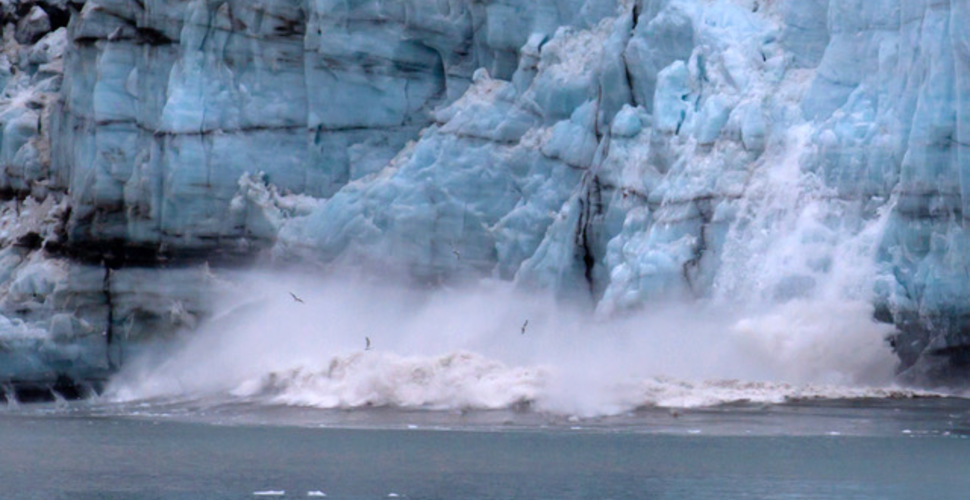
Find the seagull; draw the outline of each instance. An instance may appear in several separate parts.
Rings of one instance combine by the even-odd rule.
[[[289,292],[289,293],[295,302],[302,303],[304,303],[304,300],[303,300],[292,292]]]
[[[371,350],[371,342],[370,338],[365,336],[365,340],[366,344],[365,347],[365,351],[367,351]]]
[[[521,327],[521,334],[525,334],[527,326],[529,322],[528,318],[523,324]]]

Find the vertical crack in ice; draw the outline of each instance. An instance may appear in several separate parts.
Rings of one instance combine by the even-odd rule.
[[[586,179],[583,183],[584,194],[579,198],[580,210],[576,232],[576,243],[578,247],[583,268],[583,274],[590,296],[595,299],[598,292],[596,285],[595,269],[597,257],[593,248],[593,239],[590,233],[595,231],[594,218],[602,215],[603,211],[602,193],[598,176],[594,173],[589,172]]]
[[[106,305],[106,327],[105,331],[106,353],[106,359],[109,369],[114,370],[116,366],[111,354],[115,342],[114,319],[114,307],[111,289],[111,265],[107,260],[103,260],[102,265],[104,268],[104,274],[102,286],[102,292],[104,296]]]
[[[693,253],[691,257],[682,264],[682,270],[683,277],[688,289],[695,297],[699,297],[703,294],[703,290],[697,282],[695,275],[700,273],[701,261],[708,248],[708,244],[707,233],[710,229],[710,225],[713,218],[713,212],[712,208],[713,196],[708,195],[696,199],[692,202],[697,208],[701,222],[700,228],[697,235],[697,239],[693,246]]]

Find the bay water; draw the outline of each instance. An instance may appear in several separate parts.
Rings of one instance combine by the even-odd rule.
[[[565,418],[525,409],[469,412],[384,409],[332,410],[192,401],[116,404],[94,401],[6,407],[0,414],[0,499],[220,499],[325,497],[336,499],[723,499],[732,498],[801,499],[968,498],[970,491],[970,400],[955,398],[880,399],[795,401],[782,404],[733,404],[707,408],[676,410],[647,408],[607,418]]]

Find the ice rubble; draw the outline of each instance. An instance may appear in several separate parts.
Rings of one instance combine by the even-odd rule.
[[[970,7],[964,2],[881,0],[679,0],[307,1],[91,0],[84,2],[3,0],[4,44],[0,62],[1,189],[9,199],[36,199],[56,214],[34,249],[5,240],[4,291],[52,254],[69,277],[54,280],[67,297],[100,296],[98,300],[40,301],[49,313],[62,312],[87,335],[104,333],[109,325],[157,324],[172,309],[204,314],[205,263],[267,251],[279,259],[301,258],[393,268],[430,282],[493,275],[579,297],[591,297],[604,314],[671,297],[771,302],[810,297],[872,301],[877,317],[900,327],[894,344],[905,365],[942,375],[938,353],[959,363],[967,349],[970,243],[964,228],[970,194]],[[185,286],[159,291],[143,275],[161,262],[185,271]],[[53,322],[20,317],[5,306],[3,315],[50,333]]]

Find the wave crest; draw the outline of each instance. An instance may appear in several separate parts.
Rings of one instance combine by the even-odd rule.
[[[391,353],[359,352],[333,358],[325,368],[303,367],[271,372],[258,378],[247,380],[231,391],[233,396],[260,399],[273,403],[333,409],[347,409],[378,406],[442,410],[455,409],[471,409],[484,410],[509,408],[535,401],[548,374],[541,368],[513,368],[473,353],[462,351],[435,357],[404,357]]]
[[[701,407],[735,403],[769,404],[804,399],[836,399],[909,397],[923,394],[894,387],[892,373],[895,360],[883,339],[889,327],[873,323],[871,306],[858,302],[796,300],[752,310],[701,303],[666,304],[634,314],[604,319],[580,309],[499,285],[484,285],[468,290],[398,290],[344,281],[317,283],[256,275],[238,287],[240,297],[228,297],[225,311],[179,341],[132,362],[109,384],[108,398],[118,401],[185,399],[233,400],[263,404],[335,409],[382,407],[459,411],[464,410],[528,409],[557,415],[589,417],[621,414],[645,407]],[[294,291],[304,302],[290,298]]]

